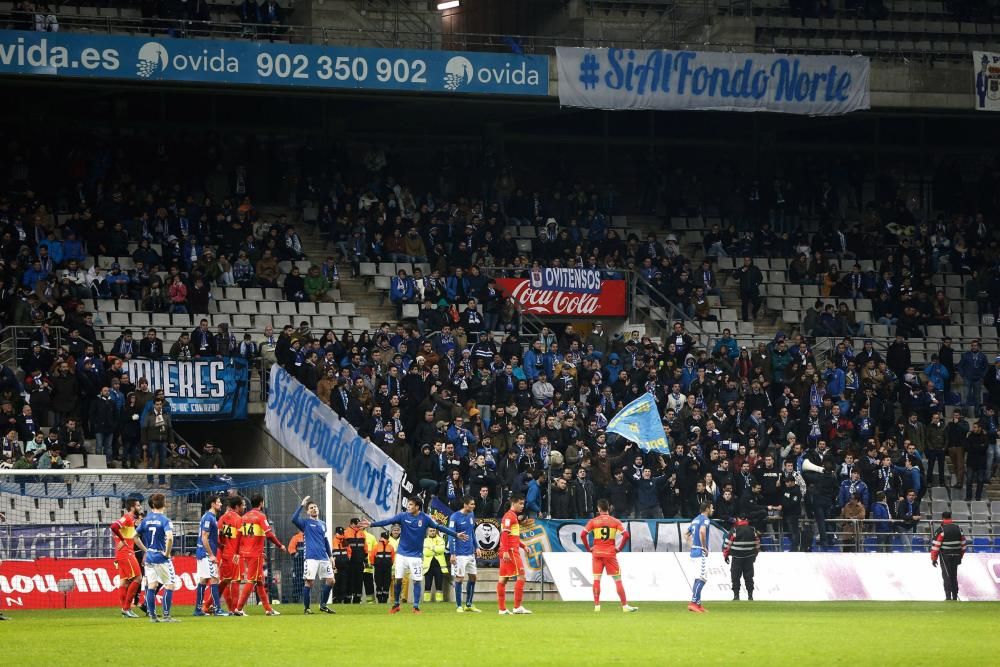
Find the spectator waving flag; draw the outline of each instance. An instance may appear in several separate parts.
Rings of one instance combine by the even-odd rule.
[[[606,430],[611,433],[615,433],[637,443],[641,450],[669,454],[669,444],[653,394],[647,393],[633,401],[621,410],[609,423]]]

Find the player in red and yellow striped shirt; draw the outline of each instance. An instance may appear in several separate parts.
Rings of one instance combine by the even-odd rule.
[[[136,498],[125,498],[123,502],[123,509],[122,516],[110,525],[115,549],[114,563],[119,577],[119,595],[122,617],[133,618],[138,616],[131,611],[132,602],[140,586],[142,572],[134,553],[134,541],[136,534],[136,514],[142,503]]]
[[[598,516],[588,521],[581,536],[585,548],[592,554],[593,572],[593,592],[595,612],[600,612],[601,578],[604,572],[612,576],[624,612],[636,612],[638,608],[628,605],[624,587],[621,581],[620,568],[616,556],[629,539],[629,534],[622,523],[610,515],[610,503],[605,499],[600,499],[597,504]]]
[[[270,541],[283,551],[287,549],[276,536],[263,511],[264,499],[262,495],[254,495],[251,500],[252,509],[243,515],[239,545],[239,559],[242,565],[243,579],[245,583],[237,604],[236,615],[245,615],[243,608],[251,593],[255,590],[265,610],[265,615],[272,616],[280,615],[271,606],[266,587],[263,582],[264,552],[265,540]]]
[[[240,561],[239,551],[242,522],[242,515],[245,509],[244,500],[237,495],[228,499],[228,509],[219,520],[219,552],[217,556],[219,563],[220,586],[222,593],[230,612],[234,612],[239,599]]]

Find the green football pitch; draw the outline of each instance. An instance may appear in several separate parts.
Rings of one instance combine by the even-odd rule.
[[[10,611],[11,621],[0,623],[0,652],[4,666],[59,665],[215,666],[230,667],[322,665],[550,665],[660,664],[667,662],[683,665],[943,665],[994,664],[1000,654],[1000,603],[861,603],[855,602],[807,603],[732,602],[708,604],[709,614],[692,614],[683,603],[645,603],[636,614],[623,614],[616,604],[604,604],[601,614],[585,603],[537,602],[527,604],[534,615],[498,617],[493,600],[481,599],[482,614],[458,614],[450,603],[425,603],[423,615],[416,617],[407,609],[392,617],[382,605],[335,606],[338,614],[303,616],[301,608],[282,604],[280,617],[264,617],[260,607],[250,609],[246,618],[192,618],[190,606],[174,609],[181,623],[153,625],[146,618],[125,620],[111,610]]]

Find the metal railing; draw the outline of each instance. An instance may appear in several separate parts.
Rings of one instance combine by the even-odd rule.
[[[800,545],[800,550],[822,549],[859,552],[871,550],[882,551],[929,552],[937,527],[941,524],[939,518],[921,520],[912,530],[901,530],[906,524],[904,520],[852,519],[833,517],[825,519],[829,544],[823,545],[814,519],[801,516],[798,523],[800,538],[804,532],[813,537],[815,544]],[[986,538],[990,541],[982,548],[994,553],[994,538],[1000,537],[1000,532],[993,533],[994,524],[1000,530],[1000,518],[994,523],[986,520],[954,519],[955,523],[962,527],[967,543],[967,550],[971,552],[977,549],[975,538]],[[795,538],[781,517],[769,516],[764,522],[765,529],[762,533],[762,551],[783,551],[786,537],[794,544]],[[890,531],[881,531],[876,528],[881,524],[889,524]]]

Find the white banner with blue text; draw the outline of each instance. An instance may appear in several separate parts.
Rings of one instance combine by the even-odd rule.
[[[836,115],[870,108],[870,59],[863,57],[625,49],[560,47],[557,51],[559,100],[562,106],[615,110],[686,110],[761,111],[813,115]]]
[[[359,436],[357,432],[347,421],[342,419],[314,393],[300,383],[276,363],[271,369],[269,393],[265,420],[268,431],[287,451],[309,468],[332,468],[334,488],[376,521],[398,514],[401,489],[406,485],[404,469],[384,452],[369,441]]]

